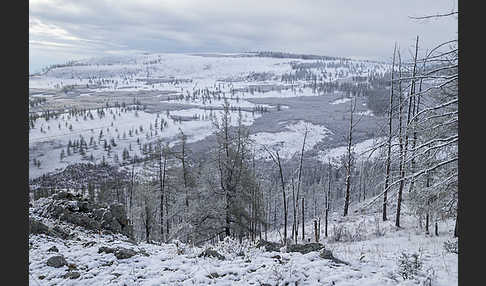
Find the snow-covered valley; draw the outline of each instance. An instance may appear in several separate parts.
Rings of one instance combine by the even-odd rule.
[[[154,53],[86,59],[52,66],[29,78],[29,285],[353,285],[450,286],[458,284],[457,205],[456,169],[447,160],[454,156],[454,136],[440,129],[428,132],[404,121],[395,113],[388,121],[390,64],[363,60],[279,53],[258,52],[182,54]],[[447,133],[438,140],[428,138],[441,132]],[[432,144],[445,142],[446,149]]]

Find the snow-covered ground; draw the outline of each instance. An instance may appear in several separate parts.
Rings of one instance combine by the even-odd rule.
[[[325,82],[344,81],[356,76],[368,76],[373,73],[383,73],[388,68],[386,64],[354,60],[309,60],[289,58],[255,57],[252,53],[234,54],[181,54],[161,53],[124,56],[114,56],[76,61],[70,65],[53,68],[40,75],[30,76],[28,85],[32,90],[31,97],[42,97],[51,102],[53,106],[62,108],[66,104],[79,102],[82,109],[84,103],[95,106],[109,97],[113,91],[152,91],[150,104],[165,106],[173,104],[179,109],[166,114],[163,106],[160,115],[141,111],[121,112],[115,109],[107,109],[109,115],[103,118],[72,118],[64,114],[58,119],[51,118],[48,122],[41,118],[35,121],[35,127],[29,131],[29,156],[30,160],[29,177],[33,178],[64,167],[71,163],[85,160],[92,155],[94,161],[101,162],[103,155],[108,163],[113,163],[116,153],[119,158],[124,148],[132,147],[129,153],[140,155],[140,148],[143,144],[161,138],[173,144],[180,129],[189,136],[188,141],[193,142],[204,139],[214,131],[211,120],[217,117],[226,97],[232,108],[243,110],[244,124],[249,125],[262,114],[258,112],[244,112],[254,110],[276,110],[276,105],[251,103],[248,99],[261,98],[283,98],[320,96],[319,92],[309,87],[309,82],[301,79],[282,80],[297,73],[296,65],[311,66],[308,70]],[[289,158],[301,148],[303,121],[286,126],[287,130],[278,133],[262,132],[252,135],[258,145],[274,146],[280,141],[285,141],[280,154],[284,158]],[[60,153],[70,140],[80,139],[81,135],[88,143],[93,136],[98,146],[89,146],[86,157],[82,158],[78,153],[67,156],[61,160]],[[311,149],[330,132],[326,127],[311,124],[305,150]],[[112,146],[111,154],[107,154],[99,144],[115,139],[116,146]],[[168,126],[156,132],[155,123],[157,116],[167,122]],[[182,121],[173,120],[171,116],[182,116],[194,120]],[[343,104],[350,98],[343,98],[330,104]],[[69,91],[71,85],[77,85],[79,92]],[[232,123],[236,124],[237,111],[232,114]],[[33,165],[34,158],[42,163],[39,167]],[[257,157],[265,157],[264,152],[258,152]],[[43,103],[34,111],[43,110]],[[372,116],[369,110],[362,115]],[[67,87],[66,93],[59,91]],[[100,141],[99,134],[102,130],[103,134]],[[128,134],[137,130],[138,134]],[[282,109],[290,108],[283,104]],[[114,94],[112,100],[118,100]]]
[[[259,159],[268,157],[267,151],[265,150],[264,146],[270,150],[278,150],[280,158],[289,159],[296,153],[301,151],[305,132],[308,131],[305,144],[305,151],[312,149],[315,145],[325,137],[331,134],[331,131],[324,127],[324,126],[312,124],[301,120],[290,124],[286,125],[286,131],[272,133],[270,132],[259,132],[250,136],[254,141],[258,149],[255,157]]]
[[[283,74],[291,73],[291,63],[313,64],[316,60],[262,57],[240,56],[236,54],[220,54],[224,56],[205,56],[193,54],[178,54],[163,53],[159,54],[147,54],[119,57],[114,56],[77,61],[72,65],[53,69],[41,75],[31,76],[29,82],[29,88],[51,88],[77,84],[82,85],[98,83],[103,85],[102,90],[114,90],[118,89],[129,90],[161,90],[168,87],[174,87],[173,83],[157,82],[157,79],[171,79],[188,80],[185,82],[178,82],[177,86],[187,89],[196,87],[201,88],[212,86],[223,81],[233,81],[237,82],[246,81],[248,76],[252,74],[269,73],[264,83],[281,83],[280,78]],[[370,73],[383,73],[388,68],[386,64],[368,62],[355,60],[351,61],[327,60],[322,62],[321,67],[308,69],[319,74],[326,74],[328,81],[350,78],[354,76],[366,76]],[[235,82],[235,87],[239,86]]]
[[[230,239],[211,245],[197,247],[176,242],[165,244],[132,243],[120,235],[109,235],[84,231],[79,227],[71,228],[76,238],[66,240],[40,235],[29,235],[29,285],[335,285],[339,286],[350,285],[419,285],[450,286],[458,284],[458,255],[444,250],[443,243],[452,239],[453,221],[441,222],[439,236],[426,236],[416,225],[416,220],[405,212],[402,219],[402,230],[395,229],[392,221],[381,222],[378,214],[352,214],[345,218],[336,213],[331,213],[328,239],[324,237],[323,222],[321,222],[321,237],[320,242],[338,258],[350,264],[338,264],[320,257],[317,251],[305,254],[281,252],[266,252],[255,247],[255,243],[245,241],[241,244]],[[402,253],[417,254],[422,264],[412,279],[404,279],[399,273],[400,268],[398,262]],[[117,259],[113,253],[105,253],[97,251],[103,246],[114,248],[121,247],[133,250],[140,253],[126,259]],[[51,257],[59,254],[63,255],[70,266],[55,268],[47,265],[46,261]],[[197,257],[208,246],[225,256],[225,260],[209,257]],[[334,241],[334,227],[344,227],[349,235],[350,240]],[[306,236],[313,238],[313,226],[310,222],[306,227]],[[78,272],[80,277],[72,279],[63,277],[68,272]],[[50,226],[60,223],[43,218],[43,222]],[[48,252],[52,246],[56,246],[59,252]]]
[[[187,143],[199,141],[212,134],[215,130],[213,121],[220,121],[222,110],[208,110],[196,108],[174,111],[157,114],[148,113],[141,110],[129,110],[121,108],[104,108],[105,116],[98,116],[96,110],[90,110],[93,117],[87,116],[72,116],[67,113],[63,113],[57,118],[52,118],[47,121],[43,118],[36,119],[34,128],[29,130],[29,154],[30,160],[29,177],[34,178],[46,173],[61,169],[69,164],[89,159],[92,154],[95,162],[101,162],[103,155],[107,163],[114,163],[116,153],[120,161],[122,152],[126,148],[133,155],[141,156],[141,146],[146,143],[155,141],[160,138],[171,146],[180,141],[178,137],[181,129],[187,137]],[[89,146],[84,157],[77,153],[67,154],[68,141],[80,140],[81,136]],[[250,124],[262,114],[242,111],[242,122],[245,126]],[[239,112],[231,112],[230,122],[233,127],[238,124]],[[112,138],[117,146],[111,146],[110,155],[104,148],[104,141],[110,144]],[[33,165],[33,158],[42,162],[40,168]],[[61,160],[60,155],[63,149],[66,157]],[[166,122],[166,126],[161,130],[161,122]],[[177,120],[180,116],[191,120]],[[93,137],[93,145],[89,144]]]
[[[378,146],[384,143],[385,138],[373,138],[357,143],[353,144],[351,147],[351,151],[355,153],[357,161],[375,158],[380,155],[380,150],[374,150],[374,146]],[[340,146],[335,148],[324,150],[319,151],[318,156],[318,160],[324,163],[330,162],[333,164],[339,165],[340,163],[339,161],[341,157],[347,154],[347,146]],[[384,148],[382,146],[381,150]]]

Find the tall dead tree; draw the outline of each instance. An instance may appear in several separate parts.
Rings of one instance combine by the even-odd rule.
[[[187,167],[186,156],[187,158],[186,149],[186,144],[187,138],[185,134],[183,133],[182,129],[179,128],[181,140],[181,153],[179,159],[181,160],[183,175],[183,179],[185,194],[185,205],[188,210],[189,205],[188,184],[188,176]]]
[[[305,237],[304,223],[305,219],[305,212],[304,201],[304,197],[302,197],[302,241],[304,241]]]
[[[325,198],[326,205],[325,214],[325,237],[328,237],[328,219],[330,203],[331,187],[331,179],[332,181],[331,170],[332,167],[329,159],[328,168],[328,189]]]
[[[161,141],[159,141],[158,144],[158,156],[159,174],[160,194],[161,192],[160,199],[160,214],[161,240],[164,241],[164,205],[166,197],[165,196],[166,173],[167,165],[167,154],[168,153],[164,152],[164,148]]]
[[[265,146],[263,146],[265,150],[266,150],[273,162],[277,165],[279,172],[281,184],[284,212],[283,210],[284,216],[284,236],[283,241],[286,246],[287,243],[287,234],[288,216],[287,201],[286,199],[285,184],[281,162],[278,150],[275,150],[275,153],[273,153]]]
[[[348,215],[348,211],[350,200],[351,177],[352,159],[352,138],[354,125],[353,124],[353,117],[356,107],[356,97],[355,95],[354,100],[351,100],[350,113],[350,124],[347,141],[347,155],[346,159],[347,159],[345,166],[346,172],[346,179],[345,177],[346,183],[345,196],[344,207],[344,211],[343,216],[347,216]]]
[[[393,107],[393,102],[394,82],[394,78],[395,58],[397,46],[395,43],[391,72],[391,78],[390,99],[389,103],[388,122],[387,155],[386,162],[386,166],[385,177],[383,201],[382,216],[383,221],[387,221],[387,191],[389,183],[390,176],[391,162],[391,156],[392,134],[392,129]]]
[[[407,119],[407,125],[405,131],[404,145],[402,157],[399,159],[401,160],[400,181],[397,199],[397,204],[395,224],[396,227],[400,227],[400,222],[401,208],[403,196],[403,189],[405,181],[405,171],[406,169],[405,164],[407,159],[407,155],[409,136],[409,128],[412,115],[411,116],[413,100],[412,98],[415,96],[415,81],[417,61],[418,51],[418,43],[419,39],[418,35],[416,39],[415,52],[414,63],[413,65],[412,76],[409,95],[406,102],[408,102]]]
[[[303,142],[301,150],[299,167],[298,178],[297,191],[296,198],[296,202],[298,205],[299,196],[300,192],[301,180],[302,176],[303,161],[305,146],[308,130],[307,125],[305,128]],[[296,232],[295,234],[297,239],[297,232],[298,224],[297,222],[296,228]],[[296,209],[298,214],[298,206],[296,206]]]

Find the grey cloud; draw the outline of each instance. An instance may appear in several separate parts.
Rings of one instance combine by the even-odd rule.
[[[81,49],[83,54],[99,55],[114,50],[144,50],[152,52],[180,52],[213,51],[229,52],[255,50],[278,50],[303,53],[313,53],[325,55],[363,57],[374,59],[389,59],[395,40],[407,49],[417,34],[421,37],[422,47],[426,48],[455,36],[457,29],[457,19],[442,19],[424,22],[412,20],[408,16],[419,16],[447,12],[457,7],[457,1],[442,0],[428,1],[413,0],[407,1],[392,1],[388,0],[366,1],[351,0],[345,1],[322,1],[312,0],[290,1],[286,0],[276,1],[224,1],[220,0],[202,1],[177,0],[159,1],[114,1],[30,0],[29,15],[32,23],[39,23],[56,26],[67,32],[66,37],[57,37],[44,33],[30,33],[30,49],[46,51],[46,44],[56,42],[50,48],[51,54],[57,49],[62,50],[62,55],[76,55]]]

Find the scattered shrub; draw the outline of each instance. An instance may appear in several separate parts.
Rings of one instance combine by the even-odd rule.
[[[398,262],[398,273],[402,278],[406,280],[409,279],[414,279],[421,269],[422,269],[423,263],[419,254],[415,253],[411,254],[411,255],[405,252],[402,252],[402,253],[398,259],[397,264]]]
[[[453,253],[458,254],[459,250],[458,249],[458,240],[449,240],[444,242],[443,246],[447,253]]]

